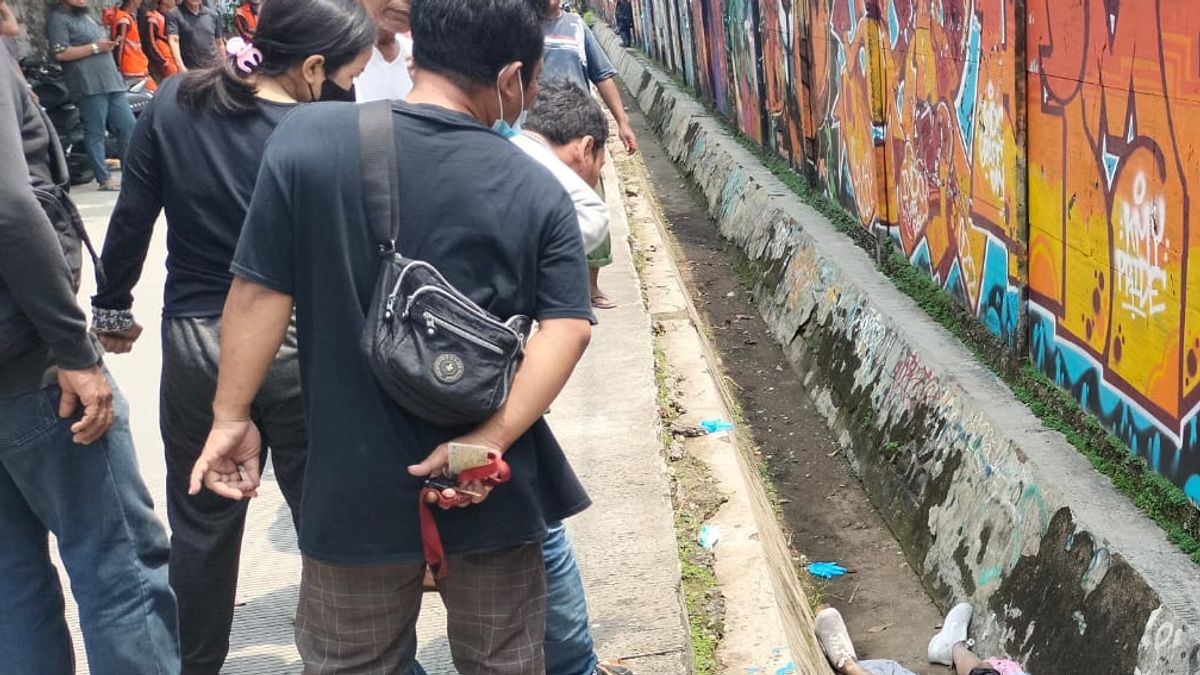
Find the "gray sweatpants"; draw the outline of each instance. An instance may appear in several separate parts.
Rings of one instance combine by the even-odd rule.
[[[193,498],[186,493],[192,468],[202,450],[212,424],[212,406],[218,374],[220,318],[167,319],[162,323],[163,364],[160,394],[160,426],[166,454],[168,518],[172,529],[169,578],[178,599],[183,675],[217,675],[227,655],[234,608],[241,543],[248,502],[226,500],[206,490]],[[297,526],[307,449],[307,431],[301,388],[295,331],[293,325],[252,406],[252,417],[262,434],[264,463],[269,452],[277,480]]]

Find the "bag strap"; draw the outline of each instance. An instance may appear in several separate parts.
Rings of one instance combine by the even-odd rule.
[[[61,140],[46,110],[36,103],[31,101],[39,114],[49,139],[49,147],[51,178],[58,192],[53,196],[59,209],[65,211],[65,216],[91,258],[97,285],[103,288],[106,284],[106,278],[100,257],[89,236],[80,215],[68,196],[71,188],[71,179],[69,170]]]
[[[400,228],[399,185],[392,102],[384,100],[359,105],[359,121],[361,149],[362,181],[368,226],[377,242],[380,255],[394,255]]]

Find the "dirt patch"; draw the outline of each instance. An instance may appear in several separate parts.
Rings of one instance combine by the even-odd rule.
[[[871,505],[821,417],[758,314],[752,294],[739,277],[739,254],[720,238],[699,197],[669,159],[643,117],[635,108],[629,111],[642,147],[641,155],[670,228],[684,259],[678,261],[689,290],[722,358],[725,372],[732,380],[743,415],[764,462],[765,472],[774,486],[796,552],[812,561],[837,561],[853,572],[838,580],[815,584],[822,600],[839,608],[845,617],[861,658],[893,658],[917,673],[944,673],[948,670],[925,663],[925,646],[941,619],[885,524]],[[625,177],[637,167],[618,159],[618,169]]]

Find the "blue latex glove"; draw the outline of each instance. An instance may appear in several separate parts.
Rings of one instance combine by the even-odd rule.
[[[838,564],[833,562],[818,562],[814,563],[810,563],[806,568],[809,573],[816,577],[828,580],[838,577],[844,576],[847,572],[845,568]]]
[[[710,434],[726,431],[732,431],[734,428],[733,424],[725,420],[713,419],[705,419],[700,422],[700,426],[707,432]]]

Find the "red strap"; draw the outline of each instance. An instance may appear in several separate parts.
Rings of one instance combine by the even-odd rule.
[[[427,564],[437,579],[445,578],[447,568],[444,551],[433,513],[434,508],[453,508],[470,502],[470,497],[461,494],[454,500],[447,500],[438,489],[426,487],[419,492],[419,513],[423,546]],[[493,452],[488,455],[489,459],[488,463],[462,472],[458,478],[458,486],[464,486],[472,482],[479,481],[490,487],[494,487],[508,481],[511,477],[511,469],[499,454]],[[425,500],[430,493],[437,497],[437,504],[431,504]]]

